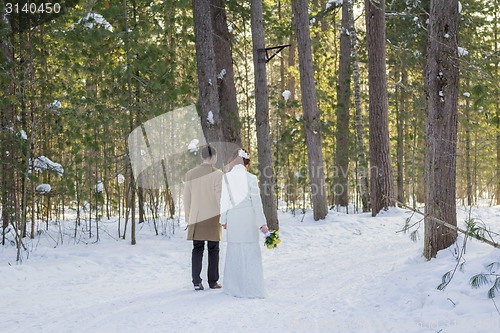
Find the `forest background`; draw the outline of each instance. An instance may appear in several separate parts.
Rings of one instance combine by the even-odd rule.
[[[1,6],[4,15],[0,21],[0,170],[3,244],[9,226],[17,230],[16,243],[20,250],[23,237],[36,237],[35,221],[64,220],[68,211],[75,213],[75,233],[82,223],[98,223],[102,218],[117,215],[130,225],[130,237],[135,244],[134,224],[166,217],[174,219],[183,212],[179,201],[166,186],[159,189],[145,189],[136,186],[127,149],[129,134],[143,123],[167,112],[196,103],[208,138],[212,129],[207,112],[214,110],[216,123],[221,119],[223,138],[241,144],[253,156],[252,172],[262,174],[260,167],[267,162],[274,172],[268,180],[273,196],[268,208],[282,207],[293,212],[314,208],[313,180],[310,135],[320,133],[320,152],[324,174],[324,204],[330,209],[352,213],[370,210],[370,156],[369,135],[372,131],[369,114],[369,47],[365,17],[370,1],[262,1],[262,47],[284,46],[282,51],[265,63],[265,85],[260,84],[257,40],[256,1],[159,1],[67,0],[60,2],[60,13],[25,13],[6,15],[10,2],[4,1]],[[467,205],[500,204],[500,124],[498,46],[499,1],[448,1],[458,7],[457,53],[460,65],[457,100],[456,179],[456,203]],[[385,55],[387,103],[388,151],[393,190],[389,201],[417,208],[426,202],[425,182],[426,122],[426,72],[428,58],[429,24],[432,1],[394,0],[384,2]],[[199,63],[203,49],[200,26],[207,17],[215,28],[222,21],[230,48],[231,74],[228,67]],[[311,94],[301,72],[308,63],[302,63],[301,52],[299,14],[304,12],[305,3],[313,76],[314,116],[307,112],[304,96]],[[203,90],[201,78],[207,68],[217,75],[219,106],[212,109],[205,103],[214,103],[213,91]],[[262,95],[262,87],[266,87],[268,110],[262,115],[258,97]],[[207,4],[221,11],[201,17],[195,13]],[[234,96],[236,107],[227,107],[232,101],[222,101],[223,96]],[[268,153],[259,130],[267,133]],[[126,229],[119,229],[120,237],[128,236]],[[213,47],[211,43],[216,56],[224,47]],[[279,222],[266,214],[276,228]],[[311,131],[311,119],[317,122]],[[231,76],[234,84],[226,85]]]

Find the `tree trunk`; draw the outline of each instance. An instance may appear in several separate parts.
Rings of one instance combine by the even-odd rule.
[[[14,213],[15,188],[13,164],[14,166],[14,154],[12,140],[14,134],[6,129],[11,128],[13,132],[14,106],[10,103],[5,104],[0,104],[0,154],[1,186],[2,228],[2,245],[5,245],[5,233],[6,229],[12,221],[12,217]],[[0,57],[7,71],[1,76],[7,76],[6,81],[2,80],[0,88],[3,90],[4,96],[11,97],[15,96],[14,85],[11,78],[14,77],[14,53],[9,40],[2,40],[0,46]]]
[[[31,31],[27,32],[28,36],[25,45],[24,40],[20,33],[19,39],[20,41],[20,50],[25,50],[26,54],[24,58],[26,61],[20,64],[19,72],[22,73],[23,78],[20,82],[19,86],[21,101],[21,128],[27,136],[32,131],[28,130],[27,121],[28,115],[27,94],[28,90],[31,95],[33,95],[32,84],[33,77],[32,76],[32,58]],[[31,158],[31,145],[27,138],[20,150],[22,150],[21,159],[22,160],[21,169],[23,167],[21,187],[21,209],[20,220],[19,218],[21,237],[26,237],[27,202],[28,192],[27,194],[29,175],[29,162]]]
[[[219,97],[217,85],[217,77],[212,25],[211,16],[206,14],[211,12],[210,0],[192,0],[193,9],[194,27],[198,78],[199,100],[198,98],[199,108],[198,112],[200,116],[202,128],[207,142],[220,142],[222,138],[222,130],[220,118]]]
[[[279,229],[274,189],[274,171],[272,165],[271,156],[269,118],[269,104],[267,84],[265,54],[265,44],[263,23],[262,0],[251,0],[251,22],[253,50],[253,58],[255,74],[255,95],[256,121],[258,152],[259,168],[259,182],[264,211],[269,228],[275,230]]]
[[[407,90],[407,73],[404,63],[401,67],[401,85],[396,85],[396,91],[398,96],[396,96],[396,103],[399,100],[396,116],[397,116],[397,186],[397,200],[402,203],[405,203],[404,178],[404,163],[405,159],[404,148],[404,134],[406,113],[407,95],[406,88]]]
[[[466,98],[465,113],[465,156],[466,178],[466,191],[467,205],[470,206],[472,205],[472,186],[471,163],[471,144],[470,111],[470,98]],[[467,79],[467,88],[470,92],[470,83]]]
[[[132,169],[131,164],[130,157],[127,161],[129,174],[128,176],[129,184],[131,193],[130,198],[129,204],[127,208],[127,217],[125,223],[125,229],[123,234],[123,238],[125,239],[126,233],[126,228],[128,220],[128,208],[131,207],[131,245],[136,245],[135,225],[136,221],[135,219],[136,195],[136,183]],[[130,50],[129,39],[128,34],[125,34],[126,63],[129,70],[127,70],[127,98],[128,108],[130,111],[129,121],[130,131],[132,131],[138,124],[136,118],[134,121],[134,115],[138,116],[132,112],[133,106],[132,85],[130,57]],[[127,0],[124,0],[124,15],[125,31],[129,31],[128,21],[127,6]]]
[[[131,245],[136,245],[136,218],[135,220],[136,214],[136,198],[135,200],[136,192],[136,182],[133,174],[131,171],[130,175],[131,179],[131,230]],[[124,232],[124,236],[125,238],[125,234]]]
[[[288,50],[288,64],[289,68],[295,68],[296,62],[296,42],[292,31],[291,33],[290,40],[289,42],[290,46]],[[294,74],[289,72],[287,85],[287,89],[291,92],[290,93],[289,101],[292,102],[295,100],[296,92],[296,82]],[[294,22],[293,17],[291,23],[293,26]],[[293,116],[295,116],[295,112],[293,112]],[[296,108],[292,108],[293,111]]]
[[[140,186],[137,187],[138,208],[139,213],[138,218],[138,223],[140,224],[145,222],[145,209],[144,204],[145,206],[144,192],[144,188]]]
[[[337,167],[334,187],[335,199],[335,204],[343,207],[347,207],[349,202],[348,195],[349,154],[349,120],[350,98],[350,70],[351,54],[350,25],[350,15],[351,8],[350,1],[344,1],[342,5],[342,15],[340,39],[339,76],[339,82],[337,88],[337,98],[338,102],[337,109],[336,149],[336,163]]]
[[[286,159],[286,164],[287,174],[286,183],[287,187],[285,191],[286,208],[289,209],[291,203],[292,208],[291,209],[294,214],[295,212],[298,190],[297,181],[293,168],[290,162],[290,154],[287,154]],[[294,73],[288,70],[286,89],[291,93],[287,102],[286,101],[287,106],[285,110],[286,114],[295,118],[296,108],[293,104],[296,98],[296,81]],[[291,28],[289,39],[288,41],[290,45],[288,49],[287,62],[288,68],[296,68],[296,38],[294,34],[294,30],[295,22],[293,16],[290,21]]]
[[[414,125],[413,128],[414,144],[412,148],[412,152],[413,166],[412,170],[413,176],[412,182],[414,198],[413,207],[416,208],[418,203],[425,203],[425,188],[424,184],[425,182],[421,175],[425,173],[425,166],[421,162],[421,152],[425,150],[426,143],[425,132],[425,110],[424,111],[424,117],[423,125],[421,121],[422,117],[418,109],[414,111],[413,121]],[[424,90],[425,88],[426,67],[428,51],[428,39],[429,33],[427,28],[427,38],[422,38],[420,49],[422,53],[421,60],[422,72],[423,70],[422,76],[424,80]],[[420,6],[421,10],[420,18],[421,22],[430,22],[430,4],[431,0],[421,0]],[[422,107],[425,109],[425,99],[423,100]]]
[[[385,0],[381,0],[376,3],[372,0],[365,0],[368,61],[369,99],[370,149],[371,199],[372,216],[376,216],[380,210],[385,209],[393,205],[393,198],[394,194],[392,178],[392,172],[389,141],[388,116],[387,77],[386,73],[385,28]]]
[[[500,104],[496,98],[495,101],[496,125],[497,130],[496,139],[496,193],[496,204],[500,206]],[[499,1],[495,0],[494,21],[494,46],[495,54],[498,54],[498,2]],[[497,61],[495,64],[495,77],[499,76],[499,65]],[[497,87],[495,90],[497,97],[499,91]]]
[[[327,214],[327,203],[325,190],[324,186],[325,182],[322,151],[322,141],[320,115],[317,109],[316,98],[316,93],[313,68],[311,46],[311,41],[309,27],[308,0],[293,0],[293,9],[296,25],[299,61],[302,104],[304,119],[305,138],[307,147],[309,174],[311,186],[312,203],[314,219],[317,220],[324,219]]]
[[[281,93],[285,90],[286,78],[286,74],[285,76],[286,71],[285,62],[285,54],[279,58],[280,63],[279,70],[279,87]],[[283,10],[282,1],[278,0],[277,5],[277,9],[278,19],[280,23],[283,19]],[[278,42],[280,45],[284,45],[284,36],[279,36],[278,38]],[[280,122],[284,119],[282,114],[280,114]],[[278,132],[280,132],[280,128],[278,128]],[[280,123],[283,124],[283,122]],[[279,149],[279,147],[276,148]]]
[[[500,106],[497,99],[495,103],[496,111],[497,124],[496,125],[497,130],[496,141],[496,158],[497,162],[496,167],[496,176],[497,180],[496,191],[496,204],[500,206]]]
[[[363,212],[368,212],[370,208],[369,180],[368,175],[368,164],[366,160],[366,154],[365,156],[366,148],[364,143],[365,131],[364,133],[363,118],[361,104],[361,97],[360,78],[358,54],[358,47],[356,35],[356,30],[354,24],[354,17],[352,9],[349,13],[350,24],[349,22],[352,49],[353,65],[353,76],[354,100],[356,120],[356,141],[360,188],[361,194],[362,208]]]
[[[458,44],[458,0],[432,0],[430,11],[429,42],[426,71],[426,134],[425,177],[426,211],[424,245],[424,256],[428,259],[435,257],[438,251],[448,247],[454,243],[457,236],[457,232],[448,228],[442,228],[432,218],[436,218],[455,226],[457,225],[456,210],[456,154],[458,85],[459,81]]]
[[[238,109],[236,88],[235,86],[232,53],[224,0],[211,0],[211,12],[213,31],[213,38],[218,88],[218,93],[222,131],[223,137],[222,141],[234,143],[241,146],[241,142],[240,131],[241,127]]]

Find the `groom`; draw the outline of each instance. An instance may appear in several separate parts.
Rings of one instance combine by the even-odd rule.
[[[195,290],[202,290],[204,289],[200,275],[202,268],[202,262],[205,244],[207,240],[208,256],[208,284],[211,289],[218,289],[222,286],[218,283],[219,275],[219,242],[222,237],[222,229],[219,222],[221,186],[223,172],[214,167],[217,160],[217,153],[215,148],[208,145],[201,149],[202,164],[188,171],[185,176],[184,201],[185,218],[188,225],[187,240],[193,240],[192,261],[192,280]]]

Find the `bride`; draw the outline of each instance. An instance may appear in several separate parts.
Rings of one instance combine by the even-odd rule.
[[[224,274],[223,288],[225,293],[236,297],[263,298],[267,296],[264,284],[262,261],[258,233],[259,227],[264,234],[268,231],[262,205],[256,176],[248,172],[250,160],[247,150],[239,149],[233,153],[227,166],[228,171],[224,176],[222,181],[221,210],[220,222],[227,231],[227,247]]]

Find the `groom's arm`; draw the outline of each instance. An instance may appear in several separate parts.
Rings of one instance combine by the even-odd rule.
[[[189,224],[189,217],[191,202],[191,182],[189,181],[185,178],[183,196],[184,210],[185,214],[185,218],[186,224]]]
[[[216,204],[217,209],[220,213],[221,202],[222,188],[222,184],[223,172],[217,169],[216,174],[216,175],[214,179],[214,193]]]

